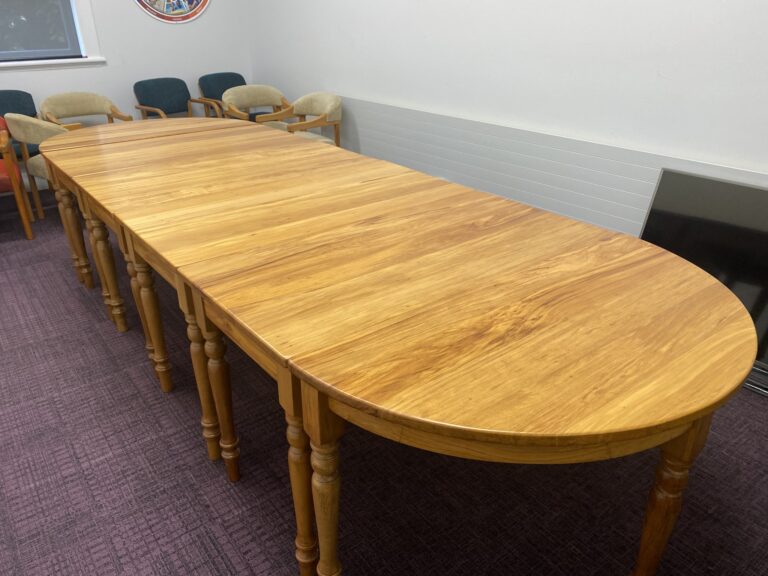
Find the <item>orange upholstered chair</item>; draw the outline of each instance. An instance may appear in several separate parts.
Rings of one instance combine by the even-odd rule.
[[[2,162],[0,162],[0,192],[12,192],[17,206],[24,231],[27,238],[31,240],[34,236],[31,227],[27,201],[20,172],[16,160],[16,156],[8,130],[4,119],[0,116],[0,154],[2,157]]]

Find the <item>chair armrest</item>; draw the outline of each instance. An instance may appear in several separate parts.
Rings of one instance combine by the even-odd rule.
[[[64,128],[65,128],[70,131],[76,130],[82,128],[82,124],[80,123],[72,123],[70,124],[59,124]]]
[[[224,108],[223,101],[205,97],[202,97],[202,96],[194,100],[203,102],[207,102],[211,104],[214,104],[218,106],[222,109]]]
[[[213,111],[216,117],[221,118],[222,116],[221,110],[215,101],[203,98],[190,98],[189,101],[191,110],[191,103],[195,103],[202,104],[205,109],[205,115],[208,116],[208,111],[211,110]]]
[[[238,119],[245,120],[249,120],[249,114],[241,111],[235,107],[230,104],[224,112],[225,117]]]
[[[123,121],[133,121],[133,116],[124,113],[119,110],[115,105],[110,108],[111,116],[119,119]]]
[[[52,114],[52,113],[48,112],[41,118],[46,121],[51,122],[58,125],[62,125],[63,123],[56,117]]]
[[[332,125],[327,120],[327,115],[322,115],[311,120],[307,121],[293,123],[287,125],[288,132],[302,131],[309,130],[307,129],[318,127]]]
[[[141,105],[137,105],[134,107],[142,112],[142,116],[145,120],[147,117],[147,113],[152,113],[156,114],[162,118],[167,118],[165,112],[158,108]]]
[[[256,122],[261,123],[271,121],[283,120],[284,119],[294,117],[295,115],[293,106],[291,105],[281,111],[269,114],[263,114],[256,116]]]
[[[27,170],[27,163],[30,158],[29,149],[27,143],[19,141],[20,148],[22,155],[22,161],[24,165],[25,170]]]
[[[208,102],[213,110],[217,111],[217,117],[224,118],[224,106],[223,101],[210,98],[200,97],[199,99],[202,101]]]

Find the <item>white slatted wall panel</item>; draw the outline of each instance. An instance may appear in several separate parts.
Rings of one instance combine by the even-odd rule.
[[[345,97],[342,142],[343,147],[371,156],[387,160],[455,182],[510,198],[554,212],[608,228],[636,235],[640,233],[660,171],[662,167],[761,186],[768,186],[768,175],[651,154],[637,151],[391,106]]]

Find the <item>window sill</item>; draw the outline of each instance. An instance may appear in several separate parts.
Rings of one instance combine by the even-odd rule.
[[[106,65],[106,58],[99,56],[93,56],[91,57],[44,60],[33,60],[4,62],[0,62],[0,70],[47,69],[72,68]]]

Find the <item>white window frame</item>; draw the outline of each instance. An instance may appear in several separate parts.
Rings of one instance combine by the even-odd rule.
[[[71,58],[40,60],[28,60],[22,61],[0,62],[0,69],[50,69],[102,65],[106,65],[106,60],[101,54],[97,32],[91,4],[91,0],[72,0],[73,14],[78,35],[84,56],[80,58]]]

